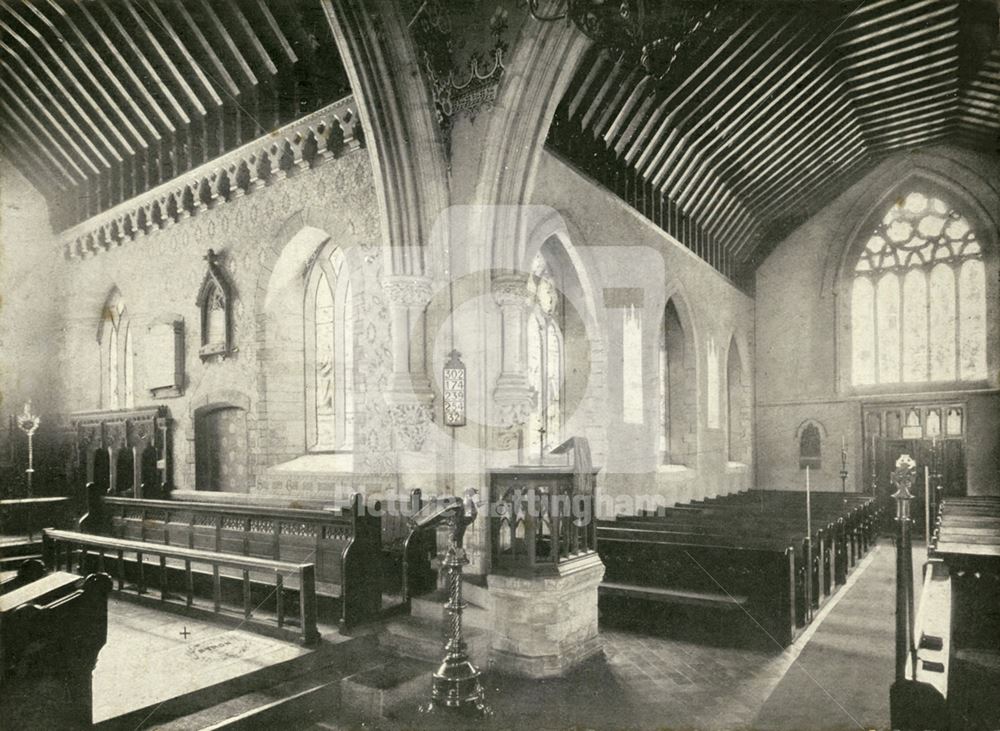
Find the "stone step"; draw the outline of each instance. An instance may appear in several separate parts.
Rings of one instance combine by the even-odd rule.
[[[411,616],[387,622],[379,637],[379,641],[382,648],[398,656],[429,662],[436,665],[444,657],[445,622]],[[490,633],[481,628],[463,626],[463,634],[467,644],[470,659],[480,669],[484,668],[489,659],[490,643]]]
[[[415,714],[418,705],[429,693],[432,674],[436,668],[434,664],[409,658],[393,658],[388,662],[344,678],[340,683],[341,715],[348,718],[374,719],[384,717],[387,709],[394,706],[412,704]]]
[[[448,599],[447,591],[440,589],[432,593],[411,599],[411,616],[418,617],[431,621],[440,622],[444,620],[444,605]],[[467,605],[463,612],[463,627],[476,627],[489,630],[492,626],[492,612],[464,597]]]
[[[210,730],[247,731],[263,728],[273,728],[293,718],[302,723],[314,722],[336,715],[340,706],[340,678],[325,679],[307,678],[297,678],[284,683],[234,698],[207,709],[152,727],[161,731],[196,731],[200,729]]]

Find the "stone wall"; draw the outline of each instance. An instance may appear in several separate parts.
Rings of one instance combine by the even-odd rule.
[[[745,490],[752,485],[752,464],[730,463],[726,406],[726,361],[730,343],[736,341],[740,350],[745,403],[752,403],[754,301],[702,260],[613,195],[592,182],[559,157],[546,150],[542,157],[535,186],[536,203],[552,207],[566,221],[570,243],[576,248],[592,290],[602,336],[605,361],[601,375],[605,382],[605,408],[595,409],[584,434],[591,439],[594,463],[605,467],[600,489],[604,499],[644,495],[661,504]],[[661,465],[658,364],[660,323],[667,298],[673,299],[694,356],[685,358],[689,398],[684,409],[692,412],[683,441],[690,457],[684,467]],[[623,409],[622,309],[613,302],[614,291],[626,288],[643,290],[642,368],[644,409],[641,420],[626,418]],[[707,420],[707,340],[713,339],[719,351],[720,427],[710,429]],[[752,445],[752,426],[744,409],[740,416]]]
[[[917,153],[900,153],[887,159],[780,242],[758,270],[756,280],[757,339],[756,372],[757,483],[767,489],[804,489],[804,471],[799,468],[797,433],[801,424],[809,418],[820,423],[825,431],[822,468],[812,471],[812,487],[822,490],[841,490],[839,477],[841,437],[847,442],[850,491],[870,488],[870,478],[859,469],[863,459],[861,408],[865,401],[951,399],[967,403],[969,431],[966,444],[967,473],[970,492],[996,492],[1000,461],[1000,305],[997,290],[997,217],[1000,210],[1000,165],[996,159],[955,148],[940,147]],[[988,383],[962,384],[857,390],[850,386],[848,345],[851,335],[843,301],[838,304],[838,277],[847,247],[867,232],[860,230],[871,213],[892,192],[909,186],[939,190],[980,222],[978,233],[987,251]]]
[[[368,152],[360,149],[242,197],[81,260],[62,261],[55,267],[65,286],[59,290],[59,313],[65,323],[58,375],[66,390],[59,403],[63,411],[100,408],[100,361],[97,336],[103,303],[114,286],[121,292],[133,332],[136,406],[166,404],[174,421],[175,484],[181,489],[194,489],[194,412],[214,405],[233,404],[247,409],[249,472],[247,489],[270,491],[280,484],[282,494],[306,497],[322,483],[294,472],[275,478],[267,478],[269,468],[305,454],[305,422],[302,299],[293,313],[278,311],[299,293],[312,256],[327,237],[346,252],[351,264],[355,298],[358,409],[356,451],[351,468],[364,473],[384,473],[393,469],[392,445],[386,442],[387,414],[380,396],[388,375],[388,318],[380,283],[384,266],[377,208]],[[209,247],[221,256],[222,267],[234,293],[233,318],[235,352],[226,358],[200,358],[200,313],[195,301],[208,266],[204,258]],[[146,370],[154,359],[162,357],[145,338],[149,324],[166,317],[184,320],[184,382],[181,396],[154,400],[146,386]],[[284,280],[276,283],[273,273],[281,261]],[[321,465],[316,472],[335,472]]]

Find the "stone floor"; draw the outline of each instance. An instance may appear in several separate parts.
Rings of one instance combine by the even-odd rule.
[[[691,638],[684,639],[632,629],[601,627],[604,651],[563,678],[541,681],[520,679],[484,669],[484,686],[495,715],[482,728],[707,729],[756,729],[778,731],[818,728],[881,728],[888,722],[888,678],[892,679],[894,550],[884,541],[872,551],[791,647],[783,649],[763,643],[738,649]],[[306,654],[298,645],[146,608],[113,598],[110,604],[109,638],[94,675],[95,721],[103,720]],[[352,721],[346,713],[330,719],[321,728],[470,728],[472,722],[423,717],[411,703],[389,710],[390,718]],[[923,550],[915,548],[917,580]],[[335,640],[337,632],[323,633]]]
[[[250,672],[307,654],[309,650],[297,644],[273,639],[247,631],[227,629],[212,623],[159,611],[112,597],[109,601],[108,640],[100,653],[93,677],[94,721],[98,722],[159,703],[171,698],[235,678]]]
[[[601,628],[605,651],[563,678],[535,682],[484,671],[487,700],[495,714],[482,728],[599,729],[759,729],[763,731],[806,731],[810,729],[886,728],[888,721],[888,689],[891,682],[894,617],[894,552],[891,544],[883,541],[870,553],[792,646],[782,649],[761,644],[759,649],[740,649],[628,630]],[[396,708],[389,721],[367,719],[364,728],[471,728],[470,722],[420,718],[414,708]],[[838,647],[838,653],[809,653],[807,666],[801,662],[808,649]],[[353,728],[342,721],[329,724],[326,728]],[[923,549],[915,549],[917,577]],[[863,622],[863,631],[851,630],[856,622]]]

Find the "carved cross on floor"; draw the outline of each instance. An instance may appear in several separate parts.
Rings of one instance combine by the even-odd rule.
[[[186,626],[184,626],[181,633],[180,633],[184,638],[185,640],[191,634],[186,628]]]

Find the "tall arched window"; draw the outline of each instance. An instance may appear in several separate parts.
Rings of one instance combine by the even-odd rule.
[[[533,259],[530,289],[535,297],[527,328],[527,364],[529,381],[536,394],[536,407],[526,423],[526,444],[529,458],[533,459],[561,444],[563,391],[564,387],[563,330],[564,303],[562,294],[549,263],[541,252]]]
[[[307,438],[310,451],[350,451],[353,446],[354,421],[353,336],[353,302],[350,276],[342,249],[327,243],[311,267],[307,291],[305,319],[307,418]]]
[[[133,342],[130,324],[124,301],[118,290],[114,289],[107,299],[103,308],[98,336],[101,355],[102,379],[102,393],[101,404],[102,408],[112,410],[134,407],[134,365]]]
[[[855,264],[851,297],[852,355],[852,383],[862,385],[976,380],[986,378],[986,288],[982,246],[966,219],[943,200],[913,191],[895,203],[876,226]]]
[[[726,404],[728,427],[728,460],[735,463],[748,463],[750,459],[749,439],[750,423],[750,409],[747,384],[745,384],[740,353],[734,337],[730,343],[727,357]]]
[[[688,451],[685,442],[693,400],[689,393],[691,386],[688,382],[686,361],[686,336],[674,300],[670,299],[666,304],[661,326],[659,356],[659,382],[661,426],[659,447],[664,464],[683,465],[688,461]]]

